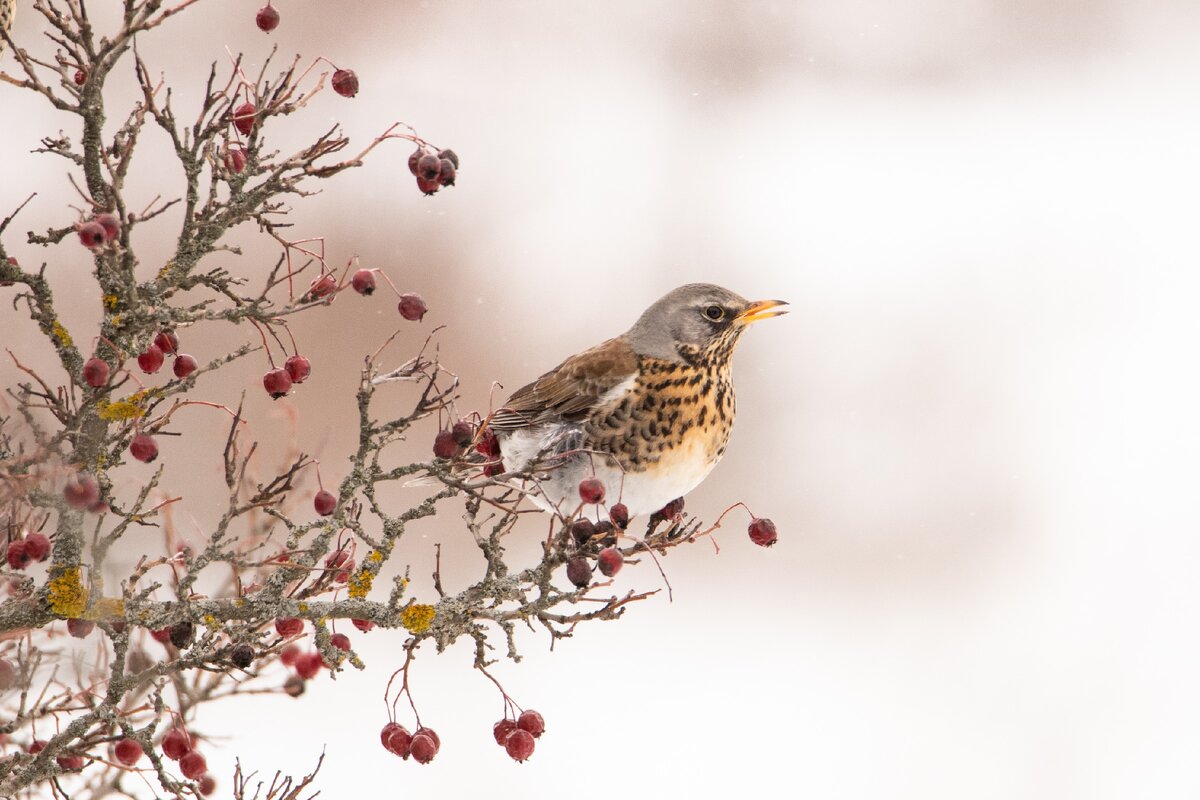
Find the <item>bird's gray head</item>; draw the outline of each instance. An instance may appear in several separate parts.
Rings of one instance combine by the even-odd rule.
[[[675,361],[689,360],[689,354],[694,354],[724,345],[731,349],[747,325],[758,320],[787,313],[776,308],[787,303],[776,300],[752,302],[724,288],[711,284],[696,283],[682,286],[670,292],[651,305],[628,332],[627,337],[633,350],[640,355]]]

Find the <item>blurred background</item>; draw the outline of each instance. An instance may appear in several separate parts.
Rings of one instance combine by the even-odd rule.
[[[282,148],[301,144],[335,121],[362,145],[398,119],[462,157],[458,187],[422,198],[404,164],[411,147],[396,142],[295,208],[295,235],[324,236],[330,262],[379,267],[431,305],[423,326],[403,325],[390,362],[403,361],[438,324],[441,359],[462,377],[466,408],[486,409],[494,380],[502,396],[571,354],[625,329],[652,300],[681,283],[711,280],[749,297],[788,298],[794,312],[747,334],[736,358],[739,418],[726,458],[686,504],[706,520],[738,500],[778,523],[780,544],[766,551],[747,541],[740,517],[709,544],[675,550],[663,563],[675,591],[634,607],[619,623],[587,625],[556,647],[532,629],[517,639],[525,660],[493,670],[518,702],[543,712],[549,728],[530,763],[515,766],[490,739],[502,702],[461,643],[443,655],[422,651],[412,677],[423,720],[441,733],[443,749],[431,767],[398,761],[378,747],[386,679],[401,662],[397,633],[350,634],[370,668],[313,684],[305,698],[257,697],[212,708],[195,727],[221,736],[208,761],[226,790],[234,757],[265,772],[307,770],[324,748],[323,796],[346,797],[388,790],[419,796],[729,797],[788,787],[791,795],[826,798],[1194,797],[1200,790],[1197,595],[1197,255],[1199,7],[1183,0],[915,0],[911,2],[275,2],[283,22],[269,38],[254,27],[255,2],[203,2],[138,46],[175,87],[177,108],[195,100],[210,62],[242,50],[255,68],[274,46],[356,69],[363,89],[352,101],[325,92],[273,134]],[[335,480],[355,439],[353,393],[362,358],[402,324],[383,292],[297,319],[296,334],[315,372],[293,397],[271,404],[260,391],[261,355],[230,368],[226,381],[199,385],[206,398],[234,404],[245,386],[259,437],[281,454],[287,441],[323,458],[325,481]],[[75,124],[32,96],[2,88],[0,210],[39,192],[14,228],[41,230],[76,218],[62,162],[27,154],[42,137]],[[189,488],[176,522],[197,532],[215,517],[222,419],[196,412],[163,447],[168,479]],[[424,593],[440,541],[449,590],[473,580],[481,563],[453,508],[411,531],[400,556]],[[5,241],[22,263],[44,260],[77,341],[95,334],[97,298],[87,292],[88,256],[73,240],[47,252],[23,244],[23,232]],[[130,197],[173,196],[181,182],[153,130]],[[248,229],[235,238],[247,251],[208,262],[260,278],[277,254]],[[47,351],[1,294],[5,345],[35,361]],[[170,251],[176,217],[139,230],[145,278]],[[186,330],[183,347],[203,361],[243,341],[238,330]],[[648,562],[620,574],[627,588],[664,585]],[[108,97],[115,109],[134,95],[129,70]],[[14,35],[30,42],[39,21],[24,8]],[[413,439],[411,455],[426,456],[433,429]],[[131,493],[152,467],[126,469]]]

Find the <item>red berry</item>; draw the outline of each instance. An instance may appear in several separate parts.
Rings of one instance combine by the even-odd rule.
[[[86,473],[77,473],[69,478],[63,490],[64,498],[68,506],[78,510],[91,509],[100,499],[100,486],[94,477]]]
[[[251,102],[246,102],[233,110],[233,123],[236,129],[241,133],[246,136],[250,135],[255,123],[256,108]]]
[[[335,569],[344,565],[349,560],[352,566],[353,560],[349,559],[349,554],[345,549],[339,549],[328,554],[324,562],[327,569]]]
[[[280,636],[286,638],[292,637],[301,634],[304,628],[304,624],[303,619],[292,617],[290,618],[277,618],[275,622],[275,629]]]
[[[48,743],[44,740],[33,740],[28,747],[28,752],[31,754],[37,754],[46,747]]]
[[[198,369],[198,364],[195,358],[188,354],[180,354],[175,360],[173,366],[173,372],[178,379],[185,379]]]
[[[317,513],[322,516],[327,516],[333,513],[337,504],[337,499],[332,493],[327,490],[322,489],[314,496],[314,508]]]
[[[382,729],[380,733],[380,741],[384,748],[396,755],[407,758],[408,754],[408,748],[411,737],[407,729],[395,722],[389,722]]]
[[[452,426],[450,433],[455,443],[461,447],[467,447],[472,443],[474,436],[474,426],[470,423],[465,421],[461,421]]]
[[[418,147],[408,158],[408,166],[411,172],[414,176],[418,176],[418,162],[426,153],[422,147]]]
[[[198,780],[197,790],[201,796],[209,796],[216,790],[216,781],[211,774],[206,773]]]
[[[567,564],[567,576],[572,584],[581,589],[587,587],[591,581],[592,570],[586,559],[582,557],[577,557],[570,560]]]
[[[459,452],[459,447],[450,430],[442,430],[436,435],[433,450],[435,457],[443,459],[449,459],[454,457]]]
[[[333,274],[326,274],[313,281],[310,286],[309,293],[311,299],[316,300],[323,299],[333,294],[337,288],[337,281]]]
[[[365,633],[370,631],[375,627],[375,623],[368,620],[360,619],[352,619],[352,623],[356,629]]]
[[[152,343],[148,348],[137,356],[137,360],[140,368],[147,374],[154,374],[159,370],[164,362],[164,355],[162,349]]]
[[[441,166],[441,161],[438,156],[431,153],[426,153],[417,160],[417,176],[427,181],[435,181],[438,177]]]
[[[311,375],[311,363],[309,359],[298,354],[290,357],[285,361],[284,367],[291,379],[292,383],[297,384],[303,383]]]
[[[87,248],[92,249],[99,247],[104,244],[106,240],[106,236],[104,228],[98,222],[90,222],[82,224],[78,227],[77,232],[81,243]]]
[[[47,536],[39,532],[35,532],[29,534],[25,539],[25,545],[26,553],[33,559],[39,561],[45,561],[51,550],[51,543]]]
[[[161,331],[154,337],[154,344],[165,354],[174,354],[178,353],[179,343],[179,337],[172,331]]]
[[[494,477],[504,473],[504,464],[500,461],[495,461],[484,465],[483,474],[487,477]]]
[[[114,753],[117,761],[126,766],[132,766],[138,762],[144,755],[144,748],[137,740],[125,738],[117,742],[114,749]]]
[[[426,303],[420,295],[413,293],[405,293],[400,296],[400,300],[398,305],[398,309],[402,317],[409,321],[421,321],[428,310]]]
[[[273,399],[278,399],[287,395],[291,388],[293,382],[287,370],[281,368],[271,370],[266,373],[263,378],[263,384],[265,389]]]
[[[78,86],[82,86],[87,80],[87,73],[82,69],[77,69],[73,76],[74,83]]]
[[[476,451],[489,458],[499,458],[501,454],[498,440],[493,431],[488,429],[480,438],[476,445]]]
[[[443,149],[438,154],[438,158],[441,160],[449,160],[455,169],[459,168],[459,158],[453,150],[449,149]]]
[[[529,733],[535,738],[539,738],[545,730],[545,720],[539,712],[532,710],[525,710],[517,720],[517,724],[520,729]]]
[[[56,757],[56,762],[61,769],[68,771],[73,771],[82,770],[85,761],[81,755],[73,754],[64,754]]]
[[[187,778],[191,780],[196,780],[202,777],[207,771],[207,765],[205,757],[196,750],[192,750],[182,755],[179,760],[180,772]]]
[[[769,547],[775,544],[777,540],[777,533],[775,524],[769,519],[763,518],[754,518],[748,528],[748,534],[750,539],[757,545],[765,547]]]
[[[667,504],[656,514],[668,521],[676,521],[681,518],[684,508],[684,498],[678,497]]]
[[[347,635],[343,633],[336,633],[331,636],[330,641],[331,645],[336,648],[343,651],[349,651],[351,648],[351,644]]]
[[[100,225],[105,230],[105,241],[113,241],[119,237],[121,228],[121,224],[118,218],[114,214],[105,213],[97,216],[94,221]]]
[[[280,661],[284,666],[291,667],[295,665],[302,652],[299,646],[295,644],[289,644],[280,651]]]
[[[0,692],[5,691],[12,687],[16,682],[16,671],[12,664],[5,660],[0,659]]]
[[[245,150],[239,147],[234,148],[230,148],[226,151],[224,161],[227,170],[238,175],[245,169],[247,162],[247,156]]]
[[[162,628],[151,631],[151,636],[158,642],[164,644],[168,643],[170,639],[170,628]]]
[[[95,629],[95,623],[91,621],[87,620],[73,618],[67,620],[67,628],[70,635],[80,639],[85,638]]]
[[[434,744],[435,748],[435,752],[440,751],[440,738],[436,732],[433,729],[425,727],[420,727],[413,733],[414,737],[418,735],[424,735],[430,738]]]
[[[324,662],[319,651],[310,651],[301,655],[297,660],[294,667],[298,675],[302,678],[306,680],[310,679],[316,676],[324,665]]]
[[[440,162],[438,181],[442,186],[454,186],[456,177],[456,169],[449,159],[442,159]]]
[[[264,32],[270,33],[277,27],[280,21],[280,14],[269,4],[259,10],[256,15],[256,24],[258,28]]]
[[[357,93],[359,89],[359,82],[356,74],[353,70],[339,69],[334,72],[331,81],[331,85],[335,92],[344,97],[354,97]]]
[[[493,727],[493,735],[495,740],[498,745],[503,746],[508,736],[514,731],[518,729],[516,721],[506,718],[495,723]]]
[[[524,762],[533,754],[535,746],[534,737],[527,731],[518,728],[507,737],[504,744],[506,751],[511,758],[518,762]]]
[[[152,437],[144,433],[139,433],[132,438],[129,449],[131,455],[136,459],[145,463],[149,463],[153,461],[157,458],[159,453],[157,444]]]
[[[9,543],[6,555],[7,562],[10,568],[16,570],[22,570],[32,561],[32,557],[28,553],[26,542],[22,539],[18,539]]]
[[[409,745],[409,753],[415,761],[421,764],[426,764],[432,761],[438,752],[438,748],[430,737],[422,733],[418,733],[413,736]]]
[[[436,179],[430,180],[417,176],[417,185],[419,190],[427,196],[435,194],[439,191],[441,185],[437,181]]]
[[[164,755],[173,760],[178,760],[192,749],[192,739],[187,732],[179,728],[172,728],[163,738],[160,745]]]
[[[609,515],[610,521],[617,527],[623,530],[628,527],[630,517],[627,506],[622,503],[617,503],[610,508]]]
[[[593,477],[582,480],[578,488],[579,494],[584,503],[593,504],[598,504],[603,502],[606,492],[604,484],[598,478]]]
[[[376,287],[376,280],[373,271],[368,269],[360,269],[354,273],[351,279],[351,284],[354,290],[360,294],[366,296],[372,295]]]
[[[614,577],[621,569],[624,562],[624,558],[621,552],[614,547],[608,547],[600,551],[598,558],[598,567],[601,573],[607,577]]]

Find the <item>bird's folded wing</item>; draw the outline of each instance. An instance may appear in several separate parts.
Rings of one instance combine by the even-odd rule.
[[[612,402],[611,392],[629,381],[637,372],[637,357],[623,336],[612,339],[568,359],[536,380],[516,391],[502,408],[493,415],[489,426],[499,432],[515,430],[551,421],[574,421],[584,418],[601,403]]]

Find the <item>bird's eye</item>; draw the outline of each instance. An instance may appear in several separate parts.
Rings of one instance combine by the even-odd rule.
[[[707,319],[714,322],[721,321],[725,316],[725,309],[718,305],[710,305],[704,309],[704,314]]]

